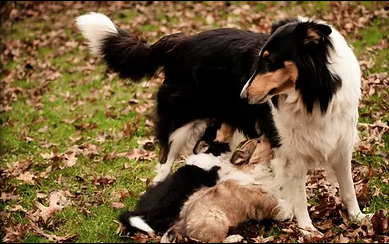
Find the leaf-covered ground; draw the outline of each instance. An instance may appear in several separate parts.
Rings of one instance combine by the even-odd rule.
[[[155,1],[135,2],[2,2],[1,7],[1,87],[0,120],[1,126],[0,199],[0,237],[3,242],[156,242],[140,234],[132,238],[121,237],[116,233],[118,226],[116,219],[121,210],[133,208],[140,193],[144,191],[153,175],[158,156],[153,134],[153,112],[155,90],[163,80],[163,75],[141,84],[133,85],[120,80],[89,54],[86,42],[75,27],[75,17],[90,11],[104,12],[121,27],[147,38],[152,42],[164,35],[176,32],[193,33],[219,27],[233,27],[268,32],[272,21],[297,15],[315,16],[327,20],[342,32],[355,50],[363,71],[362,83],[363,97],[360,107],[360,144],[353,157],[354,180],[359,202],[364,212],[376,213],[372,222],[350,223],[340,202],[338,188],[329,186],[321,171],[312,172],[307,180],[310,213],[318,229],[325,233],[325,238],[316,242],[388,242],[389,172],[389,89],[388,66],[389,2],[307,2],[301,1],[279,2],[237,2],[229,1],[159,2]],[[251,221],[230,232],[242,234],[247,242],[303,242],[294,222],[272,223],[259,223]]]

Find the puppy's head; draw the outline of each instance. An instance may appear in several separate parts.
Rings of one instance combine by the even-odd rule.
[[[231,157],[230,162],[240,169],[250,168],[258,164],[267,163],[271,160],[271,148],[270,143],[266,137],[262,137],[260,138],[252,139],[248,140],[242,145],[240,149],[236,150]]]
[[[259,53],[259,57],[257,70],[243,88],[241,94],[241,98],[247,98],[250,104],[258,104],[267,102],[274,96],[284,94],[289,94],[298,89],[302,94],[309,111],[317,98],[321,103],[328,102],[323,96],[323,91],[326,97],[328,92],[333,92],[333,87],[330,87],[331,83],[336,82],[327,67],[327,59],[328,49],[333,47],[328,36],[332,33],[332,28],[328,25],[324,24],[320,22],[299,17],[294,19],[282,20],[272,25],[272,34]]]

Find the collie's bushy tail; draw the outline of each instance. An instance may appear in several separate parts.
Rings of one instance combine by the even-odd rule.
[[[144,39],[130,33],[118,27],[106,16],[100,13],[92,12],[87,14],[77,17],[76,22],[77,26],[89,43],[89,47],[92,53],[100,57],[106,64],[109,68],[118,74],[121,79],[129,79],[136,82],[144,79],[153,77],[159,67],[163,66],[164,58],[165,54],[175,46],[184,36],[181,32],[163,37],[155,43],[151,45]]]

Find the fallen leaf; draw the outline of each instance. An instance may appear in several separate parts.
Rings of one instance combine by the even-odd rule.
[[[17,177],[16,178],[16,179],[21,180],[26,183],[31,185],[35,185],[35,180],[33,180],[37,177],[36,176],[32,174],[29,171],[25,172],[21,174]]]
[[[103,186],[111,184],[115,182],[116,181],[116,177],[107,176],[106,174],[106,176],[102,176],[98,178],[93,177],[92,184],[98,186]]]
[[[340,234],[338,238],[337,238],[335,242],[338,243],[349,243],[349,238],[348,238],[344,236],[342,235],[344,234]]]
[[[373,216],[371,220],[373,225],[373,229],[376,234],[379,235],[389,233],[389,227],[388,225],[389,219],[387,216],[388,213],[387,210],[383,209],[376,212]]]
[[[15,162],[12,164],[7,164],[7,168],[5,171],[5,173],[15,176],[17,176],[22,173],[30,167],[33,162],[34,161],[28,160],[24,161],[19,161]]]
[[[32,227],[32,228],[37,235],[42,236],[46,238],[47,238],[47,240],[58,243],[63,242],[65,242],[77,236],[75,235],[63,236],[59,236],[51,234],[46,233],[35,223]]]
[[[71,154],[65,154],[63,158],[63,164],[65,168],[67,167],[71,167],[75,165],[77,161],[76,153],[72,152]]]
[[[124,204],[119,202],[113,202],[112,204],[111,202],[111,207],[115,208],[116,209],[122,209],[124,206]]]
[[[35,204],[38,209],[34,214],[34,216],[38,216],[42,219],[44,223],[47,223],[47,220],[52,217],[59,211],[63,209],[65,207],[71,204],[66,198],[64,193],[61,191],[55,191],[50,194],[49,201],[49,206],[47,207],[37,201]]]
[[[47,125],[43,127],[38,130],[39,133],[43,133],[47,132],[47,131],[49,127]]]
[[[6,201],[13,200],[17,200],[21,197],[17,195],[13,195],[12,193],[6,192],[1,192],[1,196],[0,197],[1,201],[5,202]]]
[[[21,223],[20,223],[16,225],[12,225],[8,227],[3,226],[2,229],[3,232],[4,230],[5,235],[2,239],[2,242],[7,243],[19,243],[26,233],[28,231],[29,227]]]

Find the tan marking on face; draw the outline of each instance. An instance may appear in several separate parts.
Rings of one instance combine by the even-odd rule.
[[[217,134],[215,140],[213,141],[218,142],[222,142],[229,143],[232,138],[233,135],[236,129],[236,128],[226,123],[222,123],[221,128],[217,130]]]
[[[298,77],[298,70],[294,62],[290,61],[285,61],[284,63],[285,67],[277,70],[273,72],[269,72],[264,74],[258,74],[253,80],[247,89],[247,95],[249,99],[255,98],[259,101],[263,99],[268,95],[271,90],[273,90],[272,95],[280,94],[282,92],[294,86],[296,81]]]
[[[262,57],[264,58],[268,56],[269,56],[269,52],[266,50],[265,52],[264,50]]]

